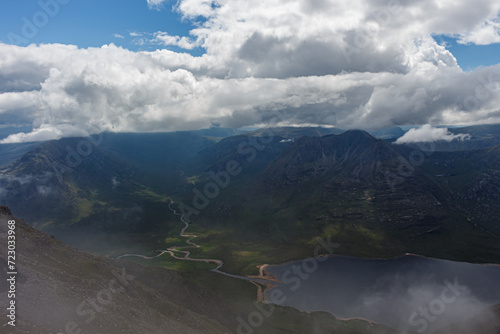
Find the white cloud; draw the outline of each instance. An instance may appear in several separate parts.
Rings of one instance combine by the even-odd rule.
[[[196,18],[200,16],[207,18],[216,15],[217,9],[219,6],[223,7],[228,8],[234,5],[239,6],[239,3],[229,3],[229,1],[220,2],[216,0],[181,0],[183,1],[178,1],[177,6],[178,11],[182,13],[186,18]]]
[[[113,190],[117,188],[121,183],[120,180],[119,182],[115,176],[113,176],[111,181],[112,183],[112,188]]]
[[[448,128],[435,128],[428,124],[426,124],[419,128],[415,128],[411,129],[396,141],[397,144],[415,143],[424,142],[445,141],[449,142],[455,140],[466,140],[470,139],[470,135],[466,134],[459,134],[455,135],[449,132]]]
[[[59,44],[22,47],[0,44],[0,123],[18,124],[33,123],[33,133],[12,135],[8,142],[53,139],[103,131],[163,131],[202,128],[216,122],[224,126],[249,126],[268,123],[275,111],[281,111],[280,124],[319,124],[350,128],[372,128],[406,124],[452,124],[500,122],[500,64],[463,73],[452,54],[432,38],[433,34],[460,36],[471,43],[485,43],[495,39],[494,33],[479,33],[484,22],[496,22],[500,4],[487,0],[477,0],[472,7],[467,1],[430,0],[389,2],[382,0],[253,0],[179,0],[175,8],[186,20],[194,20],[196,27],[189,36],[172,36],[161,31],[152,36],[134,32],[129,33],[145,43],[155,39],[159,45],[173,45],[186,49],[201,47],[207,50],[205,55],[196,57],[163,49],[152,52],[133,52],[113,45],[84,49]],[[162,1],[150,2],[151,5],[161,5]]]
[[[25,92],[7,92],[0,95],[0,114],[8,111],[14,109],[24,109],[36,106],[37,102],[37,93],[32,91],[27,91]]]
[[[163,4],[168,0],[147,0],[147,3],[149,8],[158,10],[162,8]]]
[[[37,191],[38,194],[42,196],[47,196],[56,193],[56,192],[52,187],[43,185],[40,185],[36,187]]]
[[[200,45],[195,42],[193,42],[190,38],[186,37],[174,36],[169,35],[168,33],[159,31],[154,34],[154,38],[149,42],[166,46],[177,46],[184,49],[192,49]]]
[[[35,196],[42,196],[57,195],[57,190],[50,185],[53,184],[55,175],[51,172],[41,172],[35,175],[31,174],[13,175],[5,173],[0,176],[0,198],[12,198],[20,194],[24,194],[25,197],[28,192],[30,197]],[[32,191],[36,188],[36,192]],[[28,191],[25,189],[31,189]]]
[[[112,35],[114,36],[113,37],[120,39],[124,39],[125,37],[123,35],[116,33]]]
[[[73,125],[67,124],[59,124],[56,126],[52,126],[47,124],[43,124],[38,128],[29,133],[20,133],[9,135],[6,139],[0,140],[0,144],[6,144],[24,142],[32,142],[52,140],[60,139],[64,137],[69,137],[74,136],[81,137],[85,137],[89,135],[87,131]]]
[[[497,16],[497,18],[491,20],[485,21],[478,25],[476,28],[469,32],[460,34],[459,43],[464,44],[468,44],[487,45],[496,43],[500,43],[500,20]]]

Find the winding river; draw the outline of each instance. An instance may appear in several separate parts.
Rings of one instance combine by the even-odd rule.
[[[167,253],[173,258],[181,260],[210,263],[217,265],[211,271],[230,277],[248,281],[256,284],[259,289],[259,300],[263,300],[263,293],[262,286],[268,288],[275,285],[277,282],[265,271],[266,265],[260,267],[260,276],[241,276],[228,273],[220,270],[225,263],[219,259],[206,259],[192,258],[190,250],[184,250],[187,248],[198,248],[202,247],[191,240],[197,238],[197,235],[191,234],[185,234],[189,227],[189,223],[185,221],[183,216],[170,206],[175,203],[171,200],[168,206],[174,215],[180,216],[180,220],[184,225],[179,235],[184,238],[187,238],[186,244],[190,246],[172,246],[165,250],[160,250],[158,254],[150,257],[138,254],[125,254],[116,258],[121,259],[127,257],[138,257],[147,260],[157,258]]]
[[[258,287],[258,300],[295,308],[302,311],[325,311],[343,319],[360,318],[383,324],[402,331],[415,331],[421,333],[431,333],[436,329],[476,315],[492,305],[500,303],[500,288],[496,288],[500,280],[500,265],[483,265],[449,261],[423,257],[409,254],[395,259],[365,259],[337,256],[322,258],[313,258],[272,266],[264,265],[260,267],[260,275],[250,277],[230,274],[222,271],[224,263],[221,259],[204,259],[192,258],[189,248],[201,248],[193,241],[198,235],[185,233],[189,227],[183,216],[170,206],[175,202],[171,201],[168,208],[179,217],[184,226],[179,235],[186,239],[186,247],[173,246],[152,257],[136,254],[126,254],[117,258],[137,257],[149,260],[168,254],[174,259],[210,263],[216,266],[212,271],[227,276],[251,282]]]

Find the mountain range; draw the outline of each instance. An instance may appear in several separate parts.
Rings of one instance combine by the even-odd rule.
[[[202,192],[216,175],[224,175],[228,165],[235,164],[240,172],[212,198],[204,198],[210,203],[196,214],[196,228],[206,232],[218,230],[220,238],[283,245],[307,244],[316,236],[334,237],[345,244],[345,254],[364,256],[368,254],[390,256],[410,252],[459,260],[490,262],[498,257],[500,197],[499,145],[464,151],[430,152],[376,138],[365,131],[312,128],[270,128],[241,133],[223,138],[188,132],[157,134],[105,134],[91,138],[70,138],[46,142],[34,147],[20,158],[0,168],[0,198],[16,212],[21,213],[33,225],[79,247],[87,244],[100,245],[81,236],[86,234],[95,239],[98,234],[119,236],[120,243],[127,244],[124,234],[146,240],[154,236],[153,248],[163,244],[162,236],[174,237],[178,219],[168,208],[170,201],[193,207],[196,191]],[[486,127],[482,133],[483,138],[490,137],[486,133],[496,127]],[[226,129],[218,134],[235,134]],[[150,250],[152,242],[145,242],[145,247]],[[439,247],[444,242],[450,247]],[[74,239],[75,232],[82,233]]]
[[[84,138],[67,138],[14,149],[12,144],[2,152],[16,152],[5,156],[0,171],[0,202],[31,224],[19,223],[26,239],[26,265],[26,281],[40,280],[47,296],[55,285],[63,295],[77,286],[77,273],[85,273],[83,282],[109,281],[121,267],[139,275],[137,293],[154,302],[145,309],[151,317],[162,321],[149,321],[152,333],[161,331],[162,323],[168,323],[180,333],[217,332],[238,327],[238,314],[252,311],[255,291],[247,284],[206,271],[208,264],[171,259],[151,262],[109,260],[125,253],[153,255],[160,249],[185,245],[185,238],[178,236],[182,225],[178,211],[190,220],[189,232],[197,236],[196,243],[202,247],[191,249],[191,257],[223,259],[225,272],[241,275],[257,274],[257,266],[267,263],[280,263],[312,256],[318,237],[339,243],[337,254],[364,257],[391,257],[409,253],[467,262],[498,263],[500,252],[500,146],[496,142],[498,125],[470,130],[473,144],[461,143],[462,150],[425,150],[422,144],[398,145],[390,135],[375,137],[366,131],[313,128],[270,128],[244,132],[228,129],[193,132],[138,134],[105,134]],[[262,333],[275,333],[276,326],[293,332],[290,317],[306,328],[340,328],[346,333],[362,333],[362,323],[347,326],[330,315],[319,314],[307,315],[285,308],[279,310],[274,320],[262,328]],[[131,324],[113,310],[115,329],[96,321],[104,333],[133,332],[142,322]],[[95,292],[90,286],[54,302],[61,307],[71,299],[70,309],[77,307],[77,301]],[[49,322],[50,314],[35,312],[40,306],[27,310],[36,317],[27,322],[54,331]],[[196,306],[196,302],[216,305],[211,312]],[[120,298],[120,304],[135,309],[131,302]],[[389,329],[379,328],[369,333],[391,333]],[[157,283],[167,276],[171,286]],[[10,210],[3,208],[3,216],[12,217]],[[218,287],[221,279],[225,280],[227,289]],[[34,292],[26,288],[28,298],[34,298]],[[60,328],[64,319],[52,319]],[[44,233],[49,233],[78,251]],[[166,309],[176,317],[164,316]],[[75,266],[70,268],[63,263],[73,262]],[[131,312],[142,319],[141,311]],[[178,291],[189,291],[188,298]],[[166,301],[153,295],[167,296]],[[89,255],[80,251],[100,254]]]

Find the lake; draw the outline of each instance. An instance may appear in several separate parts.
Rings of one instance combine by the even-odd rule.
[[[268,266],[265,271],[277,277],[282,283],[265,292],[265,299],[279,305],[290,306],[303,311],[327,311],[340,318],[362,318],[374,321],[402,331],[415,331],[421,333],[431,333],[436,329],[449,324],[475,315],[489,306],[500,302],[500,265],[482,265],[442,260],[411,255],[401,257],[392,259],[365,259],[337,256],[322,258],[321,262],[313,258],[281,265]]]

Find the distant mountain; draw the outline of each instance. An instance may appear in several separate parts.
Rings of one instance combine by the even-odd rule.
[[[322,216],[323,223],[351,224],[361,222],[365,225],[389,230],[405,230],[407,234],[424,234],[442,230],[446,212],[441,205],[442,189],[418,169],[413,169],[412,175],[406,175],[405,182],[399,183],[393,182],[392,177],[398,174],[402,164],[410,165],[408,161],[391,148],[390,144],[376,139],[364,131],[351,130],[339,135],[331,135],[318,138],[304,137],[291,144],[262,170],[261,175],[263,183],[260,189],[272,198],[280,198],[278,206],[270,206],[268,210],[294,212],[294,216],[306,216],[308,220],[315,221],[315,217]],[[295,220],[292,215],[286,219]],[[415,201],[407,201],[411,197]]]
[[[221,141],[199,152],[191,164],[199,167],[199,169],[191,169],[192,173],[207,171],[218,172],[223,170],[229,161],[233,160],[243,167],[243,174],[253,174],[261,170],[288,146],[296,140],[304,136],[316,137],[320,137],[328,134],[345,132],[344,130],[333,128],[309,127],[282,127],[278,128],[271,128],[261,129],[222,139]]]
[[[0,166],[7,164],[21,157],[35,147],[41,143],[37,142],[32,142],[30,143],[8,144],[0,144]]]
[[[230,161],[234,161],[243,167],[243,174],[248,175],[253,175],[258,171],[264,167],[271,161],[286,147],[292,142],[286,138],[276,135],[265,137],[261,137],[259,133],[253,132],[223,139],[219,142],[201,151],[192,159],[188,169],[190,173],[199,175],[210,171],[214,173],[218,173],[225,170],[227,165]]]
[[[22,132],[27,133],[32,131],[32,126],[26,126],[14,127],[10,126],[2,127],[0,124],[0,140],[7,138],[8,136],[12,134],[16,134]]]
[[[333,127],[328,128],[322,127],[272,127],[270,128],[266,128],[260,129],[246,133],[246,135],[251,136],[257,137],[264,136],[270,136],[270,135],[282,137],[286,139],[296,139],[300,138],[304,136],[317,137],[333,134],[339,134],[345,132],[345,130]]]
[[[92,136],[101,139],[99,144],[111,150],[115,150],[120,154],[127,153],[128,158],[133,159],[146,165],[146,163],[153,162],[153,166],[170,161],[174,161],[180,157],[184,158],[195,153],[214,142],[223,138],[240,134],[246,131],[237,129],[214,127],[200,130],[160,133],[107,133]],[[0,144],[0,166],[7,164],[19,158],[36,146],[42,144],[42,142],[31,142],[29,143],[5,144]],[[2,132],[6,136],[13,133],[19,133],[22,129],[14,128],[0,129],[0,138],[2,138]],[[154,153],[157,160],[151,159]],[[144,162],[144,158],[148,159]],[[31,129],[24,129],[26,131]],[[144,154],[148,152],[151,154]]]
[[[375,130],[368,130],[367,132],[371,134],[373,136],[377,138],[387,140],[392,139],[396,139],[404,135],[405,131],[399,127],[394,127],[390,128]]]
[[[442,163],[447,166],[455,153],[441,155],[437,152],[428,157],[428,153],[392,144],[359,130],[351,130],[338,135],[329,135],[321,137],[305,137],[286,142],[279,140],[270,143],[260,152],[255,151],[257,164],[245,167],[244,156],[235,150],[236,142],[227,150],[219,149],[213,161],[239,161],[243,171],[219,196],[211,200],[208,208],[200,213],[196,219],[206,227],[230,227],[232,222],[238,222],[236,237],[248,240],[264,240],[273,244],[294,243],[319,235],[329,236],[344,245],[344,253],[359,256],[393,256],[409,252],[450,259],[484,262],[497,261],[500,249],[494,245],[500,241],[500,235],[493,235],[493,221],[498,225],[498,215],[494,215],[500,194],[498,179],[497,148],[485,149],[461,160],[460,167],[468,161],[468,168],[459,170],[460,180],[470,179],[457,190],[443,180],[448,179],[437,175],[449,173],[449,168],[440,169],[439,173],[428,166]],[[486,214],[490,217],[489,227],[474,224]],[[211,181],[209,177],[201,175],[197,187],[203,190],[203,185]],[[207,169],[206,172],[223,171],[224,162],[216,168]],[[236,139],[232,137],[219,142],[213,149]],[[471,166],[472,161],[481,164],[481,168]],[[190,201],[188,189],[185,201]]]
[[[318,176],[340,174],[346,177],[352,174],[366,181],[377,177],[376,172],[382,161],[393,159],[397,157],[396,152],[392,151],[388,145],[376,139],[364,131],[350,130],[340,135],[332,135],[321,137],[303,137],[291,145],[263,171],[268,181],[277,185],[295,184]],[[385,179],[381,170],[381,179]]]
[[[200,151],[213,146],[220,138],[209,137],[190,132],[171,132],[167,133],[103,133],[102,142],[99,147],[105,151],[137,168],[140,174],[136,178],[142,183],[146,183],[158,191],[165,193],[171,193],[175,191],[184,184],[183,171],[192,165],[190,159]]]
[[[474,138],[478,139],[482,138],[485,139],[489,138],[498,140],[500,137],[500,124],[488,124],[484,125],[478,125],[462,127],[454,128],[449,128],[449,131],[455,134],[470,134],[474,140]]]
[[[185,131],[187,132],[198,135],[202,136],[218,138],[224,138],[241,134],[242,133],[248,132],[248,130],[242,129],[227,128],[215,127],[210,127],[212,128],[197,130],[189,131]]]
[[[164,194],[160,195],[150,186],[145,185],[146,178],[143,171],[132,164],[126,159],[85,138],[68,138],[42,143],[14,162],[3,167],[0,171],[0,202],[9,206],[16,214],[24,216],[35,226],[75,246],[88,250],[96,251],[111,247],[112,241],[111,234],[140,233],[153,230],[158,223],[163,231],[168,231],[177,225],[177,221],[165,221],[158,218],[164,216],[168,199]],[[126,244],[124,237],[120,237],[116,242]]]
[[[213,193],[206,196],[202,210],[195,209],[197,226],[206,233],[216,230],[221,231],[214,243],[227,246],[214,247],[211,256],[226,257],[244,253],[243,242],[283,245],[302,249],[317,236],[332,237],[344,244],[344,254],[358,256],[393,256],[409,252],[450,259],[482,262],[493,261],[500,255],[498,226],[499,164],[497,147],[465,152],[424,152],[405,145],[394,145],[358,129],[321,136],[323,131],[338,131],[334,129],[308,128],[276,128],[257,130],[221,139],[216,139],[185,132],[162,134],[105,134],[95,143],[83,138],[71,138],[43,143],[0,171],[0,200],[31,220],[32,224],[72,244],[87,250],[116,252],[115,240],[123,250],[129,246],[130,235],[136,240],[133,244],[148,249],[165,246],[165,240],[178,235],[179,218],[167,207],[171,200],[193,206],[197,195],[210,188]],[[242,260],[237,255],[226,261],[228,267]],[[229,166],[238,172],[223,182]],[[226,247],[242,247],[241,253],[224,251]],[[235,270],[251,270],[252,262],[243,268],[235,266]],[[286,260],[303,254],[282,254]],[[265,254],[265,247],[256,252]],[[112,234],[112,241],[105,241]]]
[[[201,135],[189,132],[170,132],[166,133],[103,133],[102,142],[99,147],[114,153],[118,156],[141,168],[146,170],[159,171],[167,169],[170,170],[181,167],[185,164],[186,159],[193,156],[200,151],[215,144],[218,140]]]

